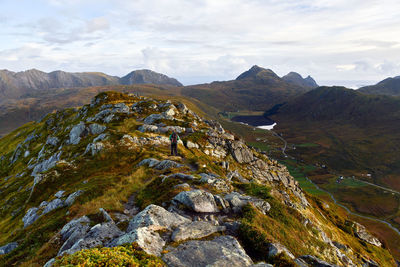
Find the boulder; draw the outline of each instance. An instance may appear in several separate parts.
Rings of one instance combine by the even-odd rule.
[[[190,220],[182,216],[175,213],[172,213],[159,206],[151,204],[151,205],[147,206],[144,210],[138,213],[131,221],[127,229],[127,232],[130,232],[136,229],[141,227],[158,226],[171,230],[183,224],[191,222]]]
[[[219,236],[212,240],[208,241],[199,241],[195,240],[186,242],[174,249],[170,252],[165,254],[162,258],[168,266],[182,266],[201,267],[205,266],[222,267],[236,267],[251,266],[253,263],[250,257],[246,253],[237,240],[231,236]]]
[[[13,242],[9,243],[5,245],[0,247],[0,255],[8,254],[9,253],[18,247],[18,243],[16,242]]]
[[[251,267],[273,267],[273,265],[263,262],[259,262],[259,263],[249,266]]]
[[[141,227],[121,236],[114,240],[106,246],[119,246],[128,243],[136,242],[144,251],[148,253],[156,256],[160,256],[164,246],[165,246],[165,242],[160,236],[153,228],[149,227]]]
[[[194,190],[190,191],[185,191],[181,192],[173,198],[173,202],[175,203],[184,205],[187,208],[192,210],[196,212],[219,212],[219,210],[215,202],[214,197],[212,194],[202,190]]]
[[[38,208],[34,207],[33,207],[29,209],[25,215],[22,220],[24,224],[24,228],[25,228],[35,222],[39,217],[37,214]]]
[[[223,231],[227,230],[225,226],[217,226],[212,224],[212,223],[204,221],[194,221],[196,222],[192,222],[189,224],[184,224],[180,226],[173,232],[172,236],[172,240],[176,242],[177,242],[189,239],[199,239],[210,235],[217,232]]]
[[[327,262],[321,260],[314,256],[309,255],[306,255],[299,257],[308,264],[314,267],[338,267],[337,265],[331,264]]]

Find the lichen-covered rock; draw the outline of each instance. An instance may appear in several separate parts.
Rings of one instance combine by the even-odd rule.
[[[66,191],[61,190],[57,192],[54,196],[57,198],[61,198],[65,192]]]
[[[159,206],[151,204],[152,205],[147,206],[144,210],[140,212],[133,218],[129,224],[127,231],[129,232],[141,227],[156,226],[160,226],[170,230],[179,226],[180,225],[191,222],[190,220],[182,216],[175,213],[172,213]]]
[[[242,163],[250,163],[254,158],[252,151],[242,142],[240,141],[230,141],[228,144],[230,152],[233,157],[237,162]]]
[[[88,217],[84,216],[77,219],[72,220],[63,227],[60,232],[61,238],[64,242],[60,249],[59,248],[58,256],[62,255],[64,251],[68,250],[69,249],[76,243],[80,240],[84,238],[90,228],[89,223],[90,223],[90,219]]]
[[[101,133],[105,131],[106,130],[106,126],[97,124],[95,123],[91,124],[88,127],[91,134],[96,135]]]
[[[39,217],[37,214],[38,208],[34,207],[33,207],[29,209],[25,215],[22,220],[24,224],[24,228],[25,228],[35,222]]]
[[[80,123],[74,126],[71,130],[69,134],[69,143],[72,144],[78,144],[83,136],[85,135],[85,130],[87,135],[87,132],[85,124],[82,122],[80,122]]]
[[[18,243],[16,242],[13,242],[9,243],[5,245],[0,247],[0,255],[8,254],[9,253],[18,247]]]
[[[63,253],[68,254],[72,254],[78,251],[99,246],[104,246],[108,242],[123,234],[123,232],[112,222],[108,222],[99,224],[93,226],[85,236],[77,241],[70,249],[64,251]]]
[[[35,176],[40,173],[44,172],[54,167],[56,164],[60,159],[62,152],[62,151],[59,152],[54,154],[47,159],[35,165],[35,167],[34,167],[31,175],[34,176]]]
[[[169,160],[163,160],[161,161],[151,158],[148,159],[143,160],[137,165],[139,166],[146,165],[151,168],[153,168],[159,170],[166,170],[172,168],[178,168],[184,166],[176,162]]]
[[[157,132],[159,127],[154,125],[145,124],[141,126],[140,126],[138,130],[141,132]]]
[[[165,254],[162,258],[167,264],[169,266],[184,267],[188,266],[195,267],[211,266],[216,267],[240,267],[249,266],[253,264],[252,260],[246,253],[237,240],[231,236],[219,236],[212,240],[208,241],[199,241],[195,240],[186,242],[180,245],[170,252]]]
[[[177,242],[189,239],[199,239],[210,235],[217,232],[223,231],[227,230],[225,226],[217,226],[209,222],[203,221],[196,221],[189,224],[184,224],[180,226],[173,232],[172,236],[172,240],[176,242]]]
[[[362,225],[358,223],[354,223],[354,228],[356,236],[362,240],[373,245],[380,247],[382,246],[381,242],[375,237],[368,233],[365,227],[365,226]]]
[[[75,199],[81,195],[85,191],[79,190],[75,192],[70,194],[65,201],[65,203],[67,206],[71,206],[75,201]]]
[[[215,202],[214,197],[211,193],[201,190],[194,190],[190,191],[185,191],[181,192],[173,198],[173,202],[175,203],[184,205],[187,208],[199,213],[206,212],[219,212],[219,210]]]
[[[61,200],[57,198],[47,204],[41,215],[47,214],[48,213],[55,209],[62,207],[65,205],[64,201]]]

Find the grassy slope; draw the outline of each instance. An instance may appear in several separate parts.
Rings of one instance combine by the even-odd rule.
[[[30,196],[29,189],[32,184],[32,177],[26,173],[18,178],[14,176],[22,171],[29,158],[20,158],[14,165],[2,164],[0,171],[2,177],[12,175],[7,181],[1,180],[1,195],[0,244],[16,240],[20,242],[19,248],[7,255],[0,257],[0,263],[9,264],[25,262],[24,266],[40,266],[57,252],[60,244],[56,234],[65,223],[73,218],[84,214],[95,215],[100,206],[110,212],[123,210],[123,204],[133,193],[139,193],[138,200],[142,208],[149,203],[161,204],[177,193],[172,186],[182,182],[171,180],[166,184],[160,183],[159,176],[163,172],[136,166],[141,159],[152,157],[161,159],[168,157],[168,147],[127,147],[119,145],[117,141],[122,135],[127,133],[133,136],[144,136],[137,131],[138,123],[134,120],[128,118],[109,125],[110,138],[109,143],[114,145],[108,147],[105,151],[95,156],[76,156],[72,167],[67,164],[58,165],[55,169],[48,171],[42,182],[38,185]],[[319,253],[325,247],[316,240],[314,230],[303,227],[299,216],[266,193],[265,189],[247,188],[246,193],[268,198],[273,206],[273,212],[267,216],[261,214],[245,215],[242,220],[247,220],[248,230],[264,234],[267,239],[281,241],[296,254],[307,253],[316,253],[323,258]],[[77,122],[76,111],[70,110],[49,115],[43,122],[29,124],[0,139],[0,154],[10,158],[17,144],[24,140],[30,133],[43,134],[29,147],[32,156],[37,154],[49,134],[54,134],[54,127],[64,128]],[[360,242],[350,233],[345,233],[337,227],[346,216],[345,214],[335,215],[334,205],[331,210],[323,210],[316,204],[308,212],[323,220],[320,212],[326,216],[333,216],[337,220],[324,220],[327,232],[353,248],[362,255],[370,257],[382,264],[392,264],[393,261],[387,251]],[[42,217],[27,229],[22,229],[22,218],[28,208],[39,205],[41,201],[54,199],[54,193],[61,189],[66,190],[68,194],[79,189],[85,190],[85,194],[80,197],[73,206],[58,209]],[[210,171],[225,176],[225,171],[210,158],[199,150],[188,150],[181,146],[181,152],[184,156],[180,161],[187,164],[197,163],[198,166],[207,166],[196,171],[198,172]],[[82,152],[93,137],[88,136],[77,146],[68,146],[64,148],[63,158],[69,160],[78,152]],[[304,238],[315,243],[315,250],[300,246],[295,240],[304,240]],[[229,156],[228,159],[234,168],[246,170],[245,166],[240,166]],[[47,127],[45,123],[51,117],[60,119]],[[194,184],[198,187],[202,187],[212,191],[207,185]],[[61,130],[58,137],[65,138],[65,133]],[[130,103],[131,99],[123,97],[122,101]],[[246,238],[246,232],[243,228],[242,238]],[[157,190],[163,194],[153,194]],[[91,115],[98,111],[92,110]],[[256,242],[249,239],[248,242]]]

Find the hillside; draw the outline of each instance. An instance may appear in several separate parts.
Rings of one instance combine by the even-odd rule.
[[[400,96],[400,76],[396,76],[398,77],[388,78],[380,82],[375,85],[370,86],[366,86],[358,89],[358,91],[367,94],[383,95],[396,96]]]
[[[320,87],[303,95],[284,105],[272,116],[278,123],[278,131],[285,129],[285,133],[291,137],[298,137],[305,136],[308,141],[321,144],[321,149],[328,152],[321,155],[328,165],[337,170],[362,170],[379,175],[400,170],[400,159],[397,151],[400,147],[400,143],[396,133],[400,133],[400,99],[386,96],[368,96],[353,90],[340,87]]]
[[[271,70],[254,65],[251,69],[239,75],[236,79],[231,81],[217,82],[212,83],[185,87],[182,91],[183,95],[191,97],[217,108],[222,111],[251,110],[259,110],[257,111],[267,110],[277,104],[283,103],[294,97],[310,90],[309,86],[304,87],[297,84],[290,83],[281,78]]]
[[[333,174],[351,176],[399,191],[400,157],[398,153],[400,146],[400,141],[398,137],[400,132],[400,99],[388,96],[366,95],[359,92],[341,87],[320,87],[303,95],[280,107],[272,117],[277,123],[277,127],[273,129],[282,134],[286,141],[296,148],[288,151],[289,155],[305,160],[308,164],[317,165],[325,165]],[[371,193],[377,189],[371,188],[362,193],[355,187],[349,192],[335,192],[342,196],[350,206],[364,214],[371,215],[391,221],[396,227],[400,228],[398,211],[399,199],[397,195],[389,196],[382,191],[379,196]],[[316,178],[318,183],[329,185],[329,178],[319,174]],[[359,200],[351,198],[358,191]],[[368,208],[365,203],[370,203]]]
[[[179,86],[183,85],[178,81],[163,74],[157,73],[150,70],[136,70],[121,78],[114,76],[110,76],[103,73],[92,72],[72,73],[61,71],[56,71],[47,73],[34,69],[23,71],[24,72],[13,72],[6,70],[0,70],[0,102],[7,102],[8,99],[13,99],[31,97],[44,92],[50,89],[64,88],[88,87],[93,86],[116,85],[121,84],[125,85],[150,83],[151,84],[157,84]]]
[[[305,194],[284,166],[249,147],[241,140],[225,130],[216,122],[203,119],[180,103],[112,92],[98,94],[91,103],[80,108],[62,110],[46,116],[40,121],[26,124],[0,140],[0,192],[0,265],[47,266],[118,264],[122,266],[267,266],[255,263],[263,261],[279,266],[336,266],[362,266],[395,266],[395,261],[379,240],[371,235],[366,228],[351,221],[343,210],[333,204]],[[180,156],[169,156],[168,136],[172,129],[181,135]]]

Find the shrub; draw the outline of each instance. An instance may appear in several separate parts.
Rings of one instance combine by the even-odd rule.
[[[104,266],[125,266],[129,267],[144,266],[150,266],[154,267],[165,266],[161,259],[151,255],[149,255],[140,248],[136,243],[128,244],[127,245],[110,248],[105,247],[101,248],[95,248],[83,250],[56,260],[53,265],[54,267],[63,266],[83,266],[87,267]]]

